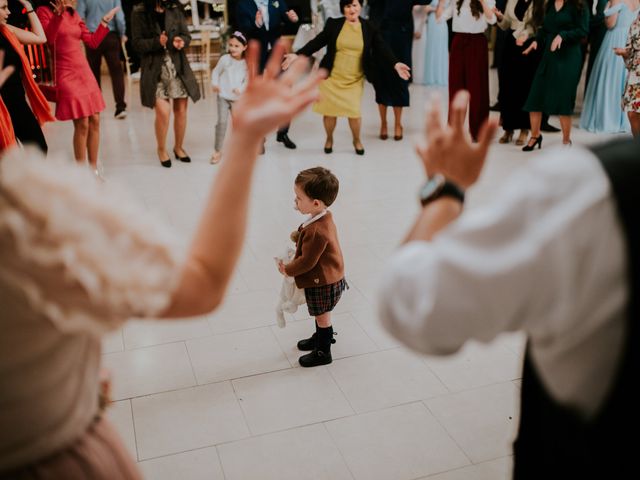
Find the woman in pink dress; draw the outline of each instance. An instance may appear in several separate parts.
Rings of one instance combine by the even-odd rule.
[[[75,10],[75,0],[54,0],[52,7],[40,6],[36,12],[45,31],[48,43],[52,48],[55,55],[55,65],[57,92],[56,109],[55,117],[59,120],[73,120],[74,126],[73,148],[76,161],[83,164],[88,159],[97,176],[100,176],[97,165],[99,141],[99,114],[105,107],[101,91],[93,75],[81,46],[80,40],[84,42],[88,48],[96,49],[109,31],[107,25],[119,8],[115,8],[106,13],[94,34],[89,31]]]

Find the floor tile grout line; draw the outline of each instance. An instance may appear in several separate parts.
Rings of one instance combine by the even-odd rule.
[[[337,444],[335,439],[331,434],[326,424],[327,422],[326,421],[321,423],[324,429],[329,437],[332,443],[338,452],[351,476],[353,480],[356,480],[356,477],[348,463],[346,458],[345,458],[344,454],[340,448]]]

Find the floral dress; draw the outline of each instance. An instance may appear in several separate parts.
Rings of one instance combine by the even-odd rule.
[[[638,15],[632,24],[630,28],[627,40],[626,47],[628,55],[625,61],[626,68],[629,70],[625,89],[622,100],[622,104],[625,111],[640,113],[640,15]]]

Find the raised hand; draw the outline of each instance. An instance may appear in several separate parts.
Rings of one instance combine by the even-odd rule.
[[[10,66],[4,67],[4,50],[0,50],[0,87],[2,86],[11,74],[13,74],[14,70],[15,70],[14,66]]]
[[[162,31],[159,37],[159,41],[161,45],[162,46],[166,48],[166,46],[168,39],[167,33],[164,31]]]
[[[62,15],[65,9],[66,5],[64,0],[53,0],[49,2],[52,7],[53,11],[54,14],[58,15]]]
[[[308,69],[308,62],[294,62],[284,74],[280,75],[281,65],[285,50],[285,44],[281,41],[277,42],[271,53],[269,60],[262,75],[257,75],[259,60],[259,44],[254,41],[250,41],[246,56],[248,68],[248,80],[246,89],[243,94],[234,105],[232,120],[234,130],[258,139],[263,137],[280,126],[287,124],[298,114],[318,98],[318,84],[326,75],[326,71],[322,70],[303,76]]]
[[[561,48],[563,38],[559,35],[556,35],[556,36],[553,40],[550,47],[550,51],[553,52]]]
[[[115,7],[106,13],[102,18],[103,22],[108,24],[113,18],[117,12],[120,8],[121,7]]]
[[[474,184],[479,177],[485,162],[489,147],[499,124],[497,119],[488,119],[483,125],[480,131],[477,144],[473,144],[464,126],[470,96],[467,91],[462,90],[456,94],[450,107],[451,126],[443,125],[440,112],[440,99],[433,99],[427,114],[424,140],[417,146],[416,150],[422,161],[428,176],[439,173],[465,189]]]
[[[399,62],[394,65],[394,69],[395,69],[399,77],[403,79],[404,80],[408,80],[411,76],[410,71],[411,73],[411,69],[406,64]]]
[[[25,7],[26,11],[30,11],[33,10],[33,6],[32,5],[29,1],[25,0],[19,0],[21,4]]]
[[[529,47],[522,52],[523,55],[527,55],[532,51],[537,49],[537,41],[533,41],[529,46]]]

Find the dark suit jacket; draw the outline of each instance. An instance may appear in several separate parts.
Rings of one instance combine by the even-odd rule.
[[[378,30],[368,21],[361,18],[362,30],[364,46],[362,60],[365,77],[372,83],[378,70],[389,67],[391,70],[398,61],[392,51],[388,48]],[[335,60],[337,39],[346,20],[345,17],[328,19],[322,32],[295,53],[310,56],[317,51],[326,46],[328,51],[320,63],[320,67],[326,69],[331,72]]]
[[[133,9],[131,21],[133,48],[139,53],[141,60],[141,73],[140,86],[141,102],[144,107],[154,108],[156,100],[156,90],[165,56],[165,50],[160,43],[159,38],[161,31],[151,13],[146,12],[143,4],[138,4]],[[191,99],[195,102],[200,98],[200,92],[198,84],[189,64],[185,51],[192,40],[184,17],[179,7],[166,8],[164,29],[168,36],[166,47],[176,68],[177,75],[182,81]],[[185,47],[181,50],[176,50],[173,46],[173,38],[179,35],[185,42]]]
[[[255,19],[258,8],[254,0],[239,0],[236,11],[236,19],[239,30],[243,32],[249,39],[254,39],[259,41],[261,45],[261,69],[263,68],[270,49],[275,44],[282,34],[283,26],[286,22],[290,22],[286,14],[289,9],[284,0],[269,0],[268,6],[269,12],[269,29],[267,30],[264,25],[258,29],[255,23]]]

